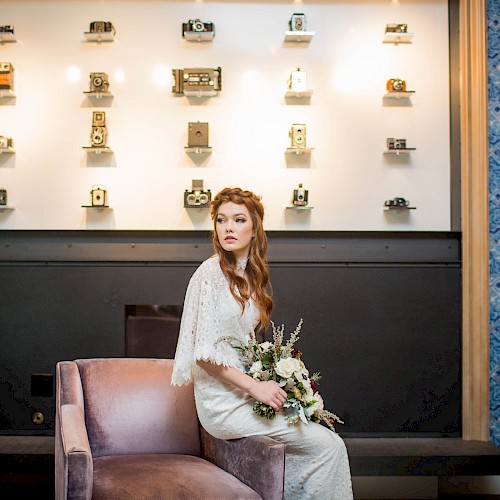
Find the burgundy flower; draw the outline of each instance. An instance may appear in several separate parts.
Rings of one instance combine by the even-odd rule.
[[[311,387],[311,388],[314,394],[315,393],[316,393],[318,389],[317,390],[317,386],[314,380],[315,379],[310,379]]]

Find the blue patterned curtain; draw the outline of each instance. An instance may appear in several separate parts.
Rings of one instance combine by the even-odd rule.
[[[488,35],[488,91],[489,113],[489,178],[490,240],[490,345],[490,401],[491,441],[500,447],[500,35],[499,31],[500,15],[500,0],[488,0],[487,5]]]

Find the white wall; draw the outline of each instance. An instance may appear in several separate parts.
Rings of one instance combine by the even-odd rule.
[[[0,187],[6,188],[14,211],[0,213],[0,229],[201,229],[211,227],[208,211],[185,211],[182,195],[193,179],[202,178],[213,193],[226,186],[241,186],[261,194],[266,207],[266,229],[362,230],[450,230],[449,183],[450,171],[448,37],[447,1],[392,0],[291,2],[195,1],[0,1],[0,24],[14,24],[17,43],[0,45],[0,60],[14,63],[16,100],[0,100],[0,135],[14,137],[16,155],[0,155]],[[198,101],[171,94],[171,68],[222,66],[222,92],[216,97]],[[92,109],[106,110],[112,156],[92,159],[81,147],[89,145]],[[188,121],[209,121],[212,153],[200,166],[185,151]],[[284,151],[289,144],[288,131],[293,122],[307,123],[308,145],[315,148],[309,161],[288,162]],[[287,104],[284,97],[288,76],[298,66],[305,70],[314,93],[308,105]],[[108,72],[114,97],[108,107],[97,107],[82,92],[88,89],[89,72]],[[181,38],[181,23],[196,17],[216,23],[216,36],[212,43],[190,43]],[[292,12],[305,12],[309,29],[317,32],[310,44],[284,44],[284,34]],[[402,77],[415,92],[410,106],[389,106],[383,98],[387,78]],[[115,43],[85,44],[83,33],[94,20],[112,20],[117,32]],[[404,21],[416,35],[412,44],[382,44],[385,24]],[[417,149],[403,162],[391,162],[384,153],[386,137],[403,137]],[[89,202],[89,192],[93,184],[107,185],[112,212],[94,212],[80,207]],[[308,189],[313,210],[306,214],[284,210],[299,181]],[[418,209],[398,215],[381,210],[385,199],[403,195]]]

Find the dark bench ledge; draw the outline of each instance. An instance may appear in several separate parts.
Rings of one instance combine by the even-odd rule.
[[[473,476],[500,475],[500,448],[488,442],[466,441],[459,438],[345,438],[350,460],[352,476]],[[26,481],[29,476],[32,483],[40,483],[52,484],[54,465],[54,438],[49,436],[0,436],[0,485],[4,481]]]
[[[500,475],[500,448],[489,442],[471,441],[466,441],[459,438],[346,438],[345,442],[349,453],[352,476],[471,476]]]

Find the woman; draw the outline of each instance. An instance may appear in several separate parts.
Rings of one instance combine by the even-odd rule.
[[[264,210],[259,198],[251,192],[235,188],[224,188],[211,203],[211,216],[214,222],[213,242],[216,254],[200,265],[190,280],[186,294],[171,384],[180,385],[194,382],[195,401],[200,422],[209,433],[218,438],[231,439],[255,435],[266,435],[286,444],[285,499],[325,499],[352,500],[351,482],[347,452],[342,439],[336,434],[317,423],[289,425],[279,412],[272,421],[256,415],[252,409],[255,399],[271,406],[276,410],[280,410],[287,396],[275,381],[261,382],[244,373],[244,367],[237,351],[221,338],[231,336],[246,343],[256,330],[263,330],[269,325],[273,304],[268,292],[269,276],[266,260],[267,240],[263,227]]]

